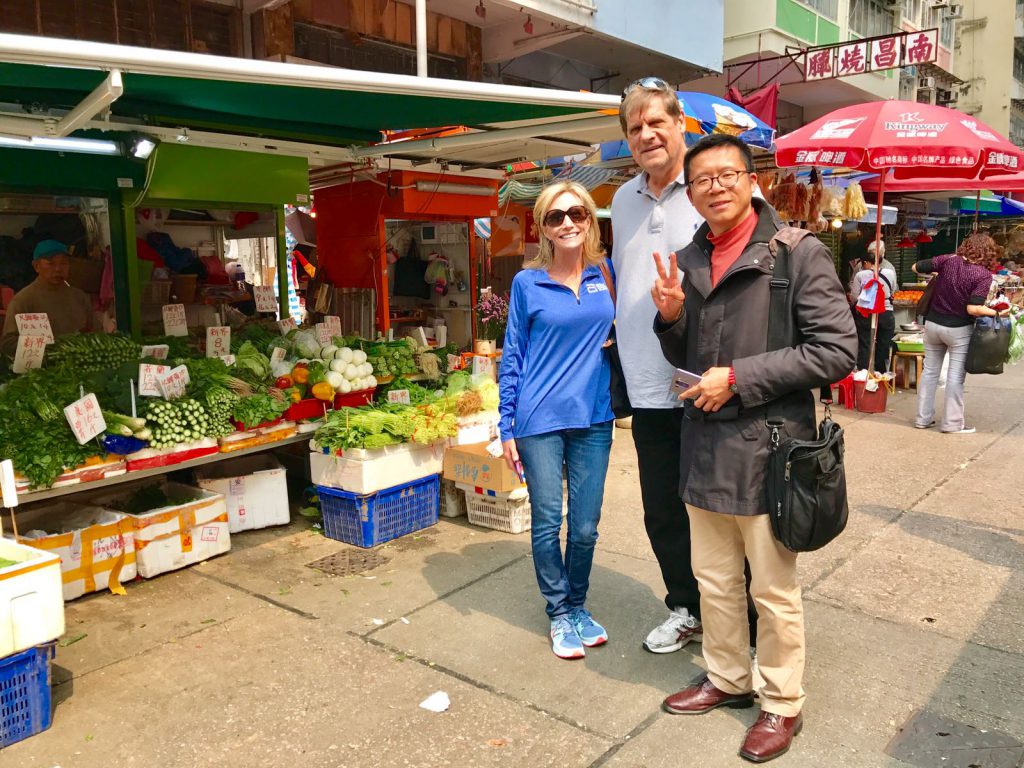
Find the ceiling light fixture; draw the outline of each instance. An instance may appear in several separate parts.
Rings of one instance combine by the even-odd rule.
[[[841,229],[843,225],[843,220],[838,217],[832,219],[831,223],[831,227],[836,230]]]
[[[20,148],[75,152],[89,154],[116,155],[122,152],[117,143],[112,141],[72,138],[42,138],[38,137],[24,138],[4,137],[0,135],[0,147]]]
[[[486,19],[486,9],[484,5],[483,0],[479,0],[479,2],[475,10],[476,15],[482,19]]]
[[[523,26],[524,32],[528,34],[532,34],[534,30],[534,27],[532,23],[532,16],[528,14],[528,17],[526,21]]]
[[[132,156],[139,159],[147,159],[152,153],[157,143],[147,138],[138,138],[133,143],[131,149]]]

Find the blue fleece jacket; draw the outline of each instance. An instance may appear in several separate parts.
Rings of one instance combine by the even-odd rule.
[[[502,441],[565,429],[586,428],[612,419],[609,389],[610,369],[602,347],[609,334],[614,317],[614,306],[599,267],[587,266],[582,273],[578,299],[568,287],[550,278],[546,270],[527,269],[515,274],[512,285],[509,313],[500,369],[500,430]]]

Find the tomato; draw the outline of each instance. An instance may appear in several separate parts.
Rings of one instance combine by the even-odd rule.
[[[277,389],[286,390],[292,387],[293,383],[292,379],[289,375],[285,375],[278,378],[274,385]]]

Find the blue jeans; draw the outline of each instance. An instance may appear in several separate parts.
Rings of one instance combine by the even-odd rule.
[[[550,618],[561,616],[585,604],[596,542],[612,436],[613,422],[609,421],[583,429],[567,429],[516,439],[516,445],[522,463],[531,503],[531,538],[533,559],[540,591],[547,603],[546,612]],[[566,468],[568,480],[568,531],[564,559],[560,538],[563,497],[563,464]]]

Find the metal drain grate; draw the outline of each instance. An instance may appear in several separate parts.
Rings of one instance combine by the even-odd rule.
[[[342,550],[307,564],[306,566],[334,576],[348,576],[362,573],[379,567],[389,562],[389,558],[373,550],[362,550],[353,548]]]
[[[891,757],[921,768],[932,768],[937,765],[946,768],[1018,768],[1024,756],[1024,745],[1007,734],[993,730],[982,730],[925,710],[921,710],[914,713],[890,742],[885,751]]]

